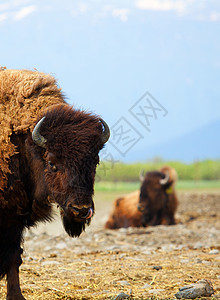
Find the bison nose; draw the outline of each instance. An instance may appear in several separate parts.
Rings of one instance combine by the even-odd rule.
[[[69,213],[75,217],[82,219],[89,219],[93,216],[94,210],[93,212],[93,208],[88,208],[86,207],[80,208],[73,206],[70,204],[69,206],[68,204],[68,209]]]

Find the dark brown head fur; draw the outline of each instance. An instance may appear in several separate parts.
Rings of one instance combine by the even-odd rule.
[[[140,189],[140,196],[138,205],[138,209],[142,212],[142,219],[143,225],[154,225],[165,224],[170,225],[175,224],[174,214],[176,210],[177,206],[177,199],[174,188],[174,178],[170,177],[166,184],[161,184],[162,180],[166,177],[166,173],[159,171],[152,171],[146,173]],[[168,171],[171,175],[171,168],[166,170],[167,173]]]
[[[30,163],[33,167],[33,171],[35,182],[35,198],[41,199],[45,197],[45,193],[61,206],[61,214],[64,226],[68,234],[72,236],[79,236],[81,232],[85,229],[85,224],[89,224],[94,211],[94,204],[92,198],[96,166],[99,161],[98,153],[103,146],[101,139],[103,129],[98,117],[92,115],[78,110],[74,110],[67,105],[59,105],[46,113],[44,121],[40,129],[40,134],[47,140],[46,145],[46,149],[38,146],[29,138],[27,142],[27,146],[29,153]],[[36,168],[34,164],[36,160],[40,167]],[[37,185],[40,181],[40,186]]]

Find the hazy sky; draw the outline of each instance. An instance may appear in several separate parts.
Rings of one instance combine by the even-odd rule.
[[[194,131],[220,119],[220,1],[196,0],[147,0],[119,1],[93,0],[88,1],[56,0],[6,0],[0,0],[0,65],[16,69],[34,69],[53,74],[57,79],[65,94],[69,103],[102,116],[112,128],[112,137],[107,149],[116,159],[138,160],[137,154],[146,149]],[[216,147],[215,140],[219,138],[219,130],[213,133],[213,151]],[[195,158],[194,152],[191,159]]]

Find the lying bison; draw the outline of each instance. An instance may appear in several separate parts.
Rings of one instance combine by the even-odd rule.
[[[93,189],[96,166],[99,161],[98,153],[109,138],[109,129],[106,123],[98,117],[82,111],[75,110],[65,102],[61,92],[52,76],[37,72],[26,71],[8,70],[1,68],[0,73],[0,187],[0,278],[7,276],[7,300],[20,300],[24,299],[21,293],[19,281],[19,267],[22,262],[21,256],[22,252],[21,243],[24,229],[35,225],[40,221],[47,221],[52,219],[52,201],[59,205],[64,228],[69,235],[73,237],[79,236],[85,228],[89,224],[94,213]]]
[[[123,227],[137,227],[162,224],[171,225],[175,224],[175,220],[174,216],[178,203],[174,185],[177,179],[177,175],[174,169],[166,166],[157,171],[146,172],[145,176],[141,176],[142,185],[141,186],[140,191],[136,191],[115,200],[113,210],[104,227],[110,229],[115,229]]]

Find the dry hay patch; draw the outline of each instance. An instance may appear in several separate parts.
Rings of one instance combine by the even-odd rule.
[[[214,288],[219,286],[218,278],[219,272],[219,257],[215,255],[209,254],[210,249],[194,250],[196,249],[182,250],[178,250],[167,252],[158,249],[155,253],[148,254],[132,251],[133,252],[121,251],[97,252],[85,253],[73,255],[67,251],[64,252],[62,257],[49,257],[44,259],[48,264],[42,267],[42,259],[40,255],[36,261],[29,262],[28,267],[24,266],[21,267],[21,278],[23,289],[23,293],[27,300],[32,299],[46,300],[53,299],[112,299],[120,292],[124,292],[131,295],[131,299],[148,299],[153,296],[157,299],[165,299],[169,298],[174,299],[174,295],[180,286],[189,284],[203,278],[207,278],[212,281]],[[1,284],[0,296],[3,300],[3,293]],[[163,268],[159,270],[154,269],[154,266],[160,266]],[[53,264],[55,259],[58,264]]]
[[[179,225],[171,226],[160,226],[144,228],[131,228],[112,231],[102,229],[104,224],[98,224],[94,218],[95,227],[91,227],[78,239],[71,239],[65,234],[54,237],[46,233],[35,234],[30,232],[25,239],[24,262],[20,269],[21,286],[24,296],[27,300],[46,300],[61,299],[65,300],[88,299],[114,299],[121,291],[129,295],[131,299],[175,299],[175,294],[182,286],[196,282],[203,278],[211,281],[215,291],[215,296],[208,299],[216,299],[220,289],[219,271],[220,267],[220,251],[219,194],[211,195],[207,194],[183,193],[180,198],[180,206],[178,212]],[[6,295],[5,279],[0,284],[0,299],[5,299]],[[97,211],[97,219],[103,215],[103,211]]]

